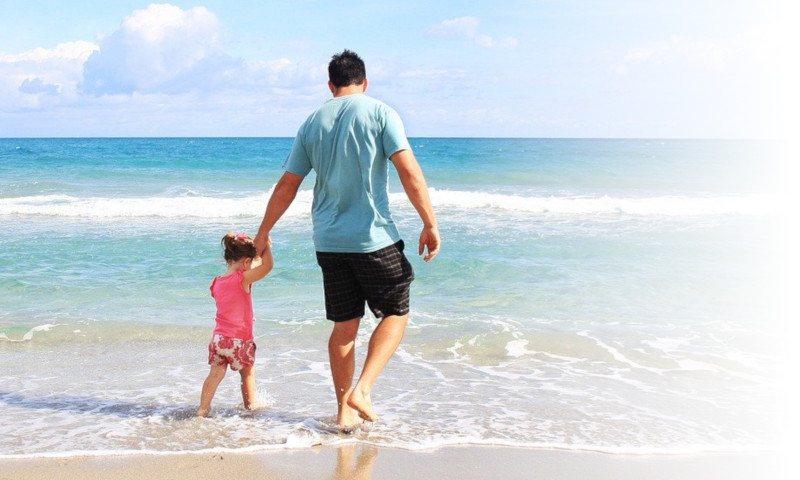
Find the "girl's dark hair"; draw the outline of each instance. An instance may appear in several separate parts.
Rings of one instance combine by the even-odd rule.
[[[328,66],[329,80],[337,87],[345,87],[351,85],[359,85],[363,83],[366,77],[366,71],[364,62],[355,52],[345,49],[342,53],[332,56],[331,60]]]
[[[256,249],[252,239],[248,236],[242,233],[238,234],[232,233],[227,233],[222,239],[221,243],[224,248],[224,257],[227,262],[235,262],[244,258],[255,258],[257,255]]]

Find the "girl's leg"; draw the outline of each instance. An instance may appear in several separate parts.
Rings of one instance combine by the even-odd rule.
[[[211,403],[218,386],[226,374],[227,368],[227,364],[212,366],[208,376],[204,382],[201,395],[201,400],[200,405],[196,412],[196,416],[208,416],[211,408]]]
[[[245,367],[240,370],[241,380],[241,389],[244,408],[248,410],[251,410],[256,400],[256,387],[254,367]]]

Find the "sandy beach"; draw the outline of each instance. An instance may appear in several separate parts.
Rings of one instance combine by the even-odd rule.
[[[461,480],[502,478],[506,480],[527,479],[676,479],[689,480],[786,479],[791,478],[787,464],[778,453],[635,456],[502,447],[450,447],[429,451],[411,451],[359,444],[296,450],[280,450],[255,453],[223,453],[56,457],[0,459],[0,480],[54,479],[75,480],[103,479],[148,480],[192,479],[197,480],[225,478],[233,473],[240,478],[257,478],[268,480],[322,479],[349,480],[416,479]]]

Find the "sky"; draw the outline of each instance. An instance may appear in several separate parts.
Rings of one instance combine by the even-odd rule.
[[[0,0],[0,137],[181,137],[186,136],[291,137],[308,114],[329,98],[326,67],[331,56],[346,48],[357,52],[366,62],[370,94],[399,111],[410,137],[781,138],[797,134],[799,103],[798,9],[791,0],[448,0],[354,0],[342,2],[307,0],[203,0],[160,3],[120,0]]]

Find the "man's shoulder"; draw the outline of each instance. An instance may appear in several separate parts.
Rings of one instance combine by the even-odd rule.
[[[361,105],[358,108],[362,114],[384,126],[390,123],[397,123],[401,121],[398,113],[394,108],[382,101],[375,98],[364,95],[361,95],[359,100],[358,100]]]
[[[388,111],[394,112],[394,109],[381,100],[375,98],[364,94],[354,94],[350,95],[331,98],[318,107],[307,117],[306,122],[310,121],[317,116],[329,114],[340,111],[344,108],[354,108],[359,110]]]
[[[365,94],[357,94],[349,96],[348,101],[350,104],[365,108],[381,110],[388,111],[393,111],[392,107],[391,107],[384,102],[380,100]]]
[[[366,98],[368,98],[376,107],[387,110],[388,111],[394,111],[393,107],[392,107],[383,101],[375,98],[367,96]]]

